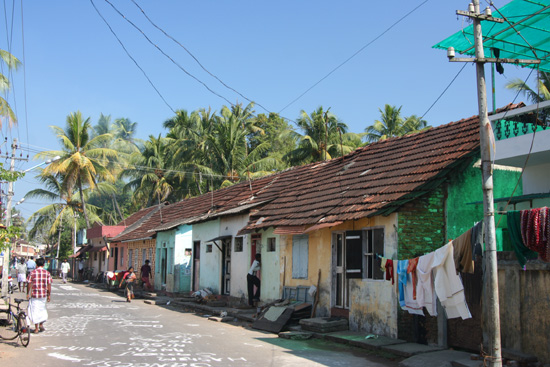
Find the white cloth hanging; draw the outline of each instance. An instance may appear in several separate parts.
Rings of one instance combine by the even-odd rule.
[[[456,273],[453,252],[454,251],[452,242],[449,242],[448,244],[434,251],[433,269],[434,279],[434,286],[436,294],[445,310],[448,319],[460,317],[463,319],[471,318],[471,314],[468,308],[465,298],[463,284],[458,274]]]
[[[436,297],[433,284],[432,275],[432,271],[435,254],[436,253],[432,252],[431,253],[424,255],[419,258],[418,264],[416,269],[418,282],[416,289],[416,301],[420,307],[425,307],[428,312],[431,316],[437,316]]]

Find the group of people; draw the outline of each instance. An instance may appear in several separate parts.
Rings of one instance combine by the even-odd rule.
[[[37,268],[37,263],[32,256],[27,260],[21,258],[16,264],[15,268],[16,268],[18,288],[19,292],[24,292],[27,286],[28,282],[28,278],[33,271]],[[61,273],[63,282],[67,284],[67,279],[70,269],[70,265],[66,259],[64,259],[61,265]],[[43,259],[41,260],[44,262],[43,266],[45,266],[45,260]]]
[[[137,278],[133,266],[129,266],[131,267],[125,272],[119,285],[120,289],[124,284],[125,290],[126,301],[129,302],[134,298],[134,285]],[[144,288],[148,290],[152,290],[152,286],[150,282],[150,278],[152,269],[149,264],[149,260],[145,260],[144,265],[140,268],[141,274],[141,279],[143,283]]]

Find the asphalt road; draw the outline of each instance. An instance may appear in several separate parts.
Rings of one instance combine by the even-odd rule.
[[[108,367],[186,367],[231,366],[297,366],[301,367],[316,366],[397,366],[397,362],[384,359],[361,349],[315,340],[299,341],[282,339],[273,334],[250,329],[247,325],[221,323],[210,321],[199,315],[169,306],[149,305],[138,299],[127,304],[124,298],[114,293],[82,284],[63,284],[56,279],[52,288],[52,301],[48,304],[49,320],[45,323],[46,331],[39,334],[32,334],[29,347],[25,348],[14,342],[0,341],[0,365],[8,367],[21,365],[30,366],[85,366]]]

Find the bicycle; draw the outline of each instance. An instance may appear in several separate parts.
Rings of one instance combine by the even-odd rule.
[[[14,302],[17,304],[16,309],[16,314],[12,309],[12,305],[8,297],[8,309],[0,311],[6,315],[5,318],[0,318],[0,338],[6,340],[13,340],[19,337],[21,344],[25,347],[27,347],[30,341],[30,337],[31,329],[27,315],[24,309],[20,308],[20,303],[27,300],[14,298]]]

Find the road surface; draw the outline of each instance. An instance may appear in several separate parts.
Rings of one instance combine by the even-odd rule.
[[[51,303],[48,304],[49,320],[45,323],[46,332],[31,335],[30,345],[27,349],[16,343],[0,341],[0,366],[84,366],[107,367],[170,367],[287,366],[307,367],[312,366],[397,366],[397,362],[385,359],[358,348],[335,344],[315,339],[304,341],[282,339],[273,334],[251,329],[246,326],[209,321],[205,317],[170,306],[149,305],[138,299],[128,303],[120,295],[84,284],[64,283],[54,279]],[[14,295],[20,297],[21,293]]]

